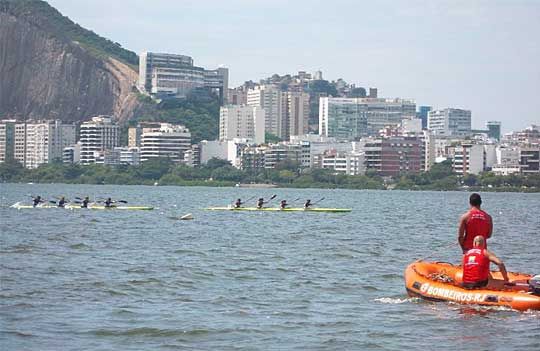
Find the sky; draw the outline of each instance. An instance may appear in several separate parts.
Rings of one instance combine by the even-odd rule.
[[[438,108],[454,107],[472,110],[473,128],[483,128],[488,120],[501,121],[503,132],[522,129],[532,124],[540,124],[540,0],[447,1],[443,0],[378,1],[340,0],[151,0],[48,0],[50,4],[79,24],[138,53],[145,51],[185,54],[193,57],[196,65],[211,69],[222,65],[230,69],[230,86],[237,86],[248,80],[258,81],[274,74],[293,74],[300,70],[311,72],[321,70],[326,80],[343,79],[358,86],[379,88],[379,97],[413,98],[420,105],[429,105]]]

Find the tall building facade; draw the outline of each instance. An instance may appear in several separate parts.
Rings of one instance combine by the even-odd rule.
[[[331,137],[344,140],[354,140],[367,135],[367,111],[364,105],[360,104],[358,99],[321,97],[319,105],[319,135],[327,137]]]
[[[228,105],[220,108],[220,115],[219,138],[222,141],[231,140],[237,138],[245,138],[250,139],[257,144],[261,144],[265,142],[265,110],[257,106],[248,106]]]
[[[486,160],[486,156],[484,148],[484,145],[476,144],[463,144],[456,147],[454,152],[453,165],[454,172],[461,175],[472,174],[477,175],[485,170]]]
[[[4,120],[0,122],[0,162],[6,162],[11,161],[15,159],[15,130],[16,120]]]
[[[364,159],[366,170],[375,170],[379,175],[386,176],[398,176],[402,174],[415,173],[423,172],[422,165],[424,164],[423,143],[419,137],[399,136],[384,138],[367,138],[362,140],[358,150],[364,152]]]
[[[379,130],[389,126],[394,127],[398,126],[404,119],[411,119],[415,117],[416,113],[416,106],[413,100],[399,99],[371,98],[343,98],[321,97],[319,107],[319,134],[324,136],[350,140],[356,140],[361,137],[369,135],[373,136],[378,134]]]
[[[161,123],[157,128],[144,128],[141,135],[140,160],[142,162],[157,158],[167,158],[174,162],[183,162],[184,158],[184,152],[191,150],[191,134],[188,128],[181,125],[174,125],[167,123]]]
[[[110,116],[97,116],[88,121],[82,123],[80,127],[80,141],[81,145],[80,158],[80,164],[89,164],[96,163],[96,160],[103,156],[104,152],[111,150],[119,146],[119,127]]]
[[[226,101],[226,95],[228,88],[228,78],[229,74],[227,68],[221,67],[215,70],[207,70],[203,68],[195,66],[193,60],[190,56],[183,55],[162,53],[142,52],[139,56],[139,89],[155,96],[160,97],[185,97],[192,91],[197,88],[207,88],[213,90],[218,90],[221,102]]]
[[[309,128],[309,115],[310,113],[309,94],[304,92],[288,92],[287,95],[286,135],[283,137],[288,140],[291,135],[303,135],[307,133]]]
[[[465,137],[471,135],[471,111],[468,110],[449,108],[441,110],[436,110],[428,112],[428,127],[436,136],[455,137]]]
[[[0,162],[8,160],[15,160],[22,164],[25,168],[37,168],[40,164],[48,163],[56,159],[61,160],[63,149],[67,146],[75,143],[75,124],[65,124],[58,120],[56,121],[33,121],[29,122],[3,121],[0,124]]]
[[[287,128],[288,126],[286,121],[287,113],[287,93],[282,91],[278,88],[270,85],[261,85],[263,86],[258,86],[253,89],[248,90],[247,95],[247,105],[249,106],[262,108],[265,112],[265,132],[272,134],[281,138],[285,138],[287,135]]]
[[[496,139],[494,140],[500,141],[501,137],[501,122],[497,121],[490,121],[486,122],[487,133],[489,138]]]
[[[422,123],[422,128],[425,129],[427,128],[428,124],[428,115],[432,108],[431,106],[419,106],[418,108],[417,117],[421,119]]]

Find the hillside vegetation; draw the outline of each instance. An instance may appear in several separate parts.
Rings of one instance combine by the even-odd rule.
[[[192,137],[192,142],[196,143],[202,140],[214,140],[218,138],[219,130],[219,112],[220,106],[218,98],[206,91],[196,91],[183,99],[173,99],[165,100],[160,103],[153,106],[150,98],[142,98],[148,107],[140,110],[136,114],[129,122],[129,126],[134,126],[139,122],[148,121],[165,122],[184,125],[190,130]]]
[[[8,13],[19,18],[23,18],[29,22],[41,28],[45,31],[52,33],[56,38],[62,38],[67,41],[74,41],[95,55],[101,58],[112,57],[135,68],[138,64],[138,57],[136,53],[125,49],[118,43],[102,37],[90,30],[86,29],[75,23],[44,1],[38,0],[0,0],[0,11]]]

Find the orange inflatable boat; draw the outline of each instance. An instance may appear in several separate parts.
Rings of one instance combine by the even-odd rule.
[[[462,277],[462,267],[443,262],[437,262],[415,261],[405,269],[405,282],[407,291],[410,296],[422,298],[434,301],[450,301],[462,304],[471,304],[491,306],[503,306],[518,310],[540,310],[540,290],[538,286],[538,281],[532,279],[532,275],[508,272],[510,284],[505,285],[500,272],[491,272],[488,285],[484,288],[472,289],[465,289],[460,286]]]

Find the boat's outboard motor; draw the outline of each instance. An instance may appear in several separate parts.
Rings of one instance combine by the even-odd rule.
[[[531,290],[533,294],[538,295],[540,295],[540,275],[536,275],[529,280],[529,285]]]

